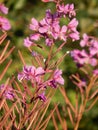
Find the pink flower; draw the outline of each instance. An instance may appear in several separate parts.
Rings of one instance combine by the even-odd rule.
[[[40,34],[39,33],[35,33],[35,34],[30,35],[30,39],[33,40],[38,41],[40,38]]]
[[[64,27],[63,25],[59,34],[59,36],[61,40],[66,41],[67,37],[66,35],[67,29],[67,28],[64,24]]]
[[[58,69],[56,71],[55,69],[53,80],[55,80],[55,82],[60,83],[58,84],[64,85],[64,80],[61,75],[62,75],[62,71]]]
[[[83,47],[89,44],[88,43],[89,38],[87,34],[83,34],[83,38],[80,43],[80,46]]]
[[[3,14],[8,14],[8,8],[3,5],[5,4],[0,3],[0,12],[5,13]]]
[[[6,99],[12,100],[13,101],[15,96],[13,92],[13,89],[9,86],[6,87],[4,84],[0,85],[0,90],[1,92],[4,88],[5,86],[6,88],[4,91],[3,96],[7,98]]]
[[[68,35],[72,40],[73,41],[79,40],[80,36],[79,38],[79,32],[77,31],[75,32],[73,32]]]
[[[28,77],[26,77],[26,75],[22,72],[23,73],[19,73],[17,77],[20,82],[24,79],[28,79]]]
[[[48,83],[48,85],[54,88],[58,87],[57,86],[57,84],[65,85],[64,84],[64,80],[62,76],[60,75],[62,75],[62,71],[58,69],[56,70],[55,71],[53,75],[53,77]]]
[[[29,37],[28,36],[25,40],[24,38],[24,45],[25,47],[29,47],[33,44],[32,40],[31,42]]]
[[[34,18],[31,19],[30,29],[34,31],[37,31],[39,27],[39,25],[38,21]]]
[[[53,44],[53,40],[49,38],[48,37],[45,41],[47,46],[51,46]]]
[[[76,15],[76,13],[74,9],[74,4],[68,4],[64,6],[64,4],[60,5],[58,7],[58,12],[65,17],[67,14],[71,19],[71,17]]]
[[[82,66],[85,64],[89,64],[93,66],[96,66],[97,65],[97,61],[95,57],[94,59],[90,54],[86,54],[88,53],[84,50],[79,51],[81,50],[73,50],[72,52],[71,50],[71,55],[74,60],[77,64],[77,65]]]
[[[40,94],[38,94],[38,98],[43,101],[45,102],[46,100],[45,92],[44,92]]]
[[[18,76],[18,80],[20,80],[20,81],[24,79],[31,80],[31,82],[33,82],[40,83],[41,79],[41,74],[42,76],[45,72],[43,68],[41,67],[36,68],[33,66],[24,66],[23,68],[23,72],[19,73]]]
[[[39,27],[39,32],[42,33],[47,33],[49,29],[49,26],[45,25],[41,27]]]
[[[62,5],[58,5],[58,12],[60,13],[64,13],[65,11],[65,7],[63,3]]]
[[[86,47],[84,46],[88,47],[88,48],[90,55],[94,56],[94,55],[98,54],[98,40],[97,40],[93,37],[86,35],[88,34],[83,34],[83,38],[80,42],[80,46],[82,47]]]
[[[94,56],[96,54],[98,54],[98,41],[94,39],[93,38],[90,42],[90,45],[89,50],[91,55]]]
[[[68,29],[69,35],[68,35],[71,39],[72,37],[72,41],[79,40],[79,33],[76,28],[77,28],[78,22],[76,19],[77,18],[73,18],[69,23],[67,27]]]
[[[0,16],[0,29],[3,30],[7,31],[7,30],[11,29],[11,26],[8,20],[8,19],[5,18]]]
[[[68,29],[75,32],[78,24],[78,20],[77,22],[76,18],[74,18],[69,22],[68,27]]]
[[[48,31],[50,27],[46,21],[45,17],[44,19],[43,19],[38,23],[40,24],[39,28],[38,32],[39,30],[39,33],[47,33],[47,31]],[[48,22],[49,22],[49,21],[48,20]]]
[[[72,16],[76,16],[76,13],[74,9],[74,4],[68,4],[66,5],[65,6],[65,11],[64,12],[69,15],[70,19]]]

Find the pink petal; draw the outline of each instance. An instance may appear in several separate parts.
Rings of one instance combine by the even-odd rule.
[[[36,33],[37,34],[32,34],[30,37],[31,40],[35,40],[35,41],[39,40],[40,36],[40,34]]]
[[[31,20],[30,29],[32,30],[36,30],[34,31],[38,30],[39,25],[37,20],[34,18],[32,18]]]
[[[8,8],[3,5],[5,4],[0,3],[0,11],[5,14],[8,14]]]
[[[36,70],[36,75],[41,75],[45,73],[44,69],[42,67],[38,67]]]
[[[31,42],[28,36],[25,40],[24,38],[24,45],[25,47],[29,47],[33,44],[32,40]]]

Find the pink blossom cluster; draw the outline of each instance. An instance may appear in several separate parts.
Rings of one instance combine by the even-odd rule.
[[[58,69],[57,69],[54,71],[53,72],[49,71],[48,72],[46,71],[41,67],[36,68],[35,66],[25,66],[24,65],[23,70],[22,72],[18,74],[18,80],[20,81],[24,80],[29,81],[32,83],[32,87],[38,89],[37,93],[37,97],[35,98],[38,98],[44,101],[45,101],[46,97],[45,96],[45,91],[49,86],[53,88],[57,88],[58,84],[64,85],[64,80],[62,76],[60,75],[62,75],[62,71]],[[45,78],[46,74],[52,75],[53,76],[49,76],[51,77],[47,79]],[[43,91],[41,94],[40,91]]]
[[[83,38],[80,42],[80,45],[82,49],[81,50],[77,49],[76,49],[72,51],[71,50],[71,55],[74,60],[79,67],[83,66],[85,64],[89,64],[94,67],[98,66],[97,65],[98,53],[98,40],[93,37],[86,35],[88,34],[83,34]]]
[[[26,47],[30,47],[30,46],[35,44],[36,41],[40,40],[40,38],[44,38],[45,40],[45,42],[47,46],[51,46],[52,44],[56,42],[56,40],[61,40],[65,42],[66,42],[67,39],[70,38],[73,40],[71,41],[79,40],[79,32],[77,31],[77,27],[78,23],[77,19],[73,17],[76,15],[74,8],[74,5],[72,4],[69,4],[65,5],[61,5],[57,6],[57,11],[53,14],[52,14],[50,9],[46,11],[46,13],[45,18],[44,18],[40,21],[39,22],[34,18],[31,19],[31,22],[29,27],[31,31],[32,29],[32,34],[25,39],[24,40],[24,44]],[[69,20],[68,24],[66,24],[62,26],[60,25],[60,21],[63,16],[64,19],[68,18]]]
[[[11,27],[10,23],[8,19],[2,16],[0,16],[0,30],[4,31],[5,30],[6,31],[10,29],[11,29]],[[3,5],[5,4],[0,3],[0,13],[7,14],[8,14],[8,8]]]

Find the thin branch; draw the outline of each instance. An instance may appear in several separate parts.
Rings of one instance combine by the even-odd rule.
[[[12,61],[13,60],[10,60],[4,69],[0,76],[0,81],[1,81],[5,74],[10,65],[11,65]]]
[[[1,37],[0,35],[0,45],[1,45],[7,36],[7,33],[5,31],[4,33]]]
[[[41,130],[45,130],[52,115],[52,116],[56,108],[57,108],[58,104],[55,105],[54,109],[50,112],[49,116],[47,118],[41,125],[38,130],[40,130],[41,129]],[[44,128],[42,128],[44,126]],[[45,126],[44,125],[45,125]],[[42,129],[41,128],[42,128]]]
[[[55,129],[56,130],[58,130],[57,122],[56,122],[54,114],[53,113],[52,118]]]
[[[13,51],[15,48],[15,46],[13,46],[9,51],[3,59],[2,57],[2,61],[1,59],[0,64],[4,62],[9,56]]]
[[[92,108],[98,100],[98,96],[97,96],[92,103],[93,104],[89,104],[91,105],[84,111],[89,111],[91,108],[92,110]]]
[[[37,130],[41,122],[45,115],[50,103],[50,99],[49,102],[48,102],[46,107],[38,123],[35,129]]]
[[[52,57],[53,58],[56,54],[57,56],[57,54],[62,48],[66,43],[67,42],[64,42],[57,48],[56,53],[55,51]]]
[[[20,51],[19,49],[18,52],[18,53],[23,64],[25,67],[26,64],[21,52]]]
[[[10,41],[8,41],[2,52],[0,56],[0,61],[2,59],[10,43]]]
[[[63,89],[65,88],[60,88],[59,86],[59,89],[62,94],[63,95],[67,105],[71,108],[71,109],[75,114],[75,109],[68,98],[65,90]]]
[[[11,107],[4,117],[2,121],[0,123],[0,127],[1,127],[5,124],[7,119],[8,119],[8,117],[11,113],[17,102],[17,101],[14,103],[13,103],[12,107]]]
[[[61,125],[63,129],[63,130],[67,130],[67,126],[65,122],[65,125],[61,117],[60,113],[58,109],[58,108],[57,106],[56,111],[57,115],[59,119]]]

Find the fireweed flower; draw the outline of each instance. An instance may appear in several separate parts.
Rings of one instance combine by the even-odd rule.
[[[37,31],[39,27],[39,25],[38,21],[34,18],[32,18],[31,21],[30,27],[28,27],[32,30],[33,30]]]
[[[74,4],[66,4],[68,5],[61,4],[63,5],[59,5],[58,8],[58,12],[65,17],[66,17],[67,14],[71,19],[72,16],[76,16],[76,13],[74,9]]]
[[[67,4],[65,7],[65,13],[69,15],[70,19],[72,16],[76,16],[76,13],[74,9],[74,4]]]
[[[62,71],[58,69],[57,68],[54,72],[53,77],[49,82],[49,84],[48,85],[54,88],[58,87],[57,86],[57,84],[65,85],[64,84],[64,80],[62,76],[60,75],[62,75]]]
[[[13,101],[15,96],[12,88],[13,87],[7,86],[5,91],[4,91],[3,95],[5,98]],[[0,91],[2,91],[4,89],[5,85],[3,84],[1,85],[0,86]]]
[[[73,41],[79,40],[79,35],[78,30],[77,32],[73,32],[69,34],[69,36],[72,40]]]
[[[8,9],[7,6],[6,8],[4,4],[0,3],[0,12],[4,14],[8,14]]]
[[[45,92],[44,92],[40,94],[38,94],[38,98],[43,101],[45,102],[46,100]]]
[[[40,34],[37,33],[35,34],[30,35],[30,40],[33,40],[38,41],[40,37]]]
[[[89,41],[89,36],[87,34],[83,34],[83,38],[80,42],[80,46],[83,47],[87,46]]]
[[[47,10],[46,12],[46,16],[42,21],[41,19],[40,24],[39,31],[41,34],[46,33],[46,34],[49,38],[50,35],[55,39],[59,38],[58,37],[58,32],[60,27],[58,19],[59,16],[57,14],[53,14],[52,15],[51,10]]]
[[[63,25],[65,26],[62,26],[61,30],[59,32],[59,38],[64,41],[68,40],[67,39],[67,35],[66,34],[67,30],[67,26]]]
[[[3,18],[5,17],[0,16],[0,29],[3,30],[7,31],[7,30],[11,29],[11,26],[8,20],[9,19]]]
[[[83,38],[80,42],[80,46],[83,47],[88,47],[88,48],[90,55],[94,56],[94,55],[98,54],[98,40],[97,40],[93,37],[86,35],[88,34],[83,34]]]
[[[71,55],[74,60],[79,67],[80,65],[80,67],[84,65],[85,64],[89,64],[94,67],[97,65],[98,51],[98,40],[93,37],[86,35],[88,34],[83,34],[83,37],[81,41],[80,42],[80,47],[83,49],[81,50],[76,49],[72,51],[71,50]]]
[[[41,67],[36,68],[33,66],[24,66],[23,68],[23,72],[19,73],[18,76],[18,80],[20,80],[20,81],[24,79],[29,80],[31,80],[31,82],[35,82],[39,84],[41,80],[41,76],[45,73],[44,69]]]
[[[76,28],[78,24],[78,20],[77,22],[76,18],[73,18],[69,23],[67,27],[70,31],[75,32],[76,32]]]
[[[31,42],[29,37],[28,37],[24,39],[24,45],[25,47],[29,47],[33,44],[32,40]]]
[[[92,66],[96,66],[97,65],[97,61],[96,58],[93,57],[84,50],[73,50],[72,52],[71,50],[71,55],[74,60],[79,67],[80,65],[80,67],[84,65],[85,64],[91,64]]]
[[[78,24],[78,20],[77,22],[76,18],[73,18],[69,23],[67,27],[69,32],[69,37],[72,38],[73,41],[78,40],[79,40],[79,33],[76,29],[76,28]]]
[[[37,88],[35,89],[37,90],[35,96],[30,100],[34,99],[33,100],[39,99],[43,101],[44,103],[47,99],[45,95],[45,93],[48,87],[57,88],[58,85],[64,85],[64,80],[62,76],[62,71],[58,69],[57,68],[54,72],[51,70],[46,71],[41,67],[36,68],[35,66],[25,66],[24,65],[23,70],[22,72],[18,74],[18,80],[22,82],[22,80],[30,81],[32,85],[33,88]],[[52,75],[52,76],[48,78],[44,77],[48,74],[49,75],[53,74]]]
[[[93,56],[98,54],[98,40],[92,39],[90,43],[91,45],[89,49],[91,55]]]
[[[11,27],[10,23],[8,19],[1,16],[0,17],[0,30],[4,31],[5,30],[6,31],[10,29],[11,29]],[[3,5],[5,4],[0,3],[0,12],[4,14],[8,14],[8,8]]]
[[[53,44],[53,40],[48,38],[45,40],[47,46],[51,46]]]

